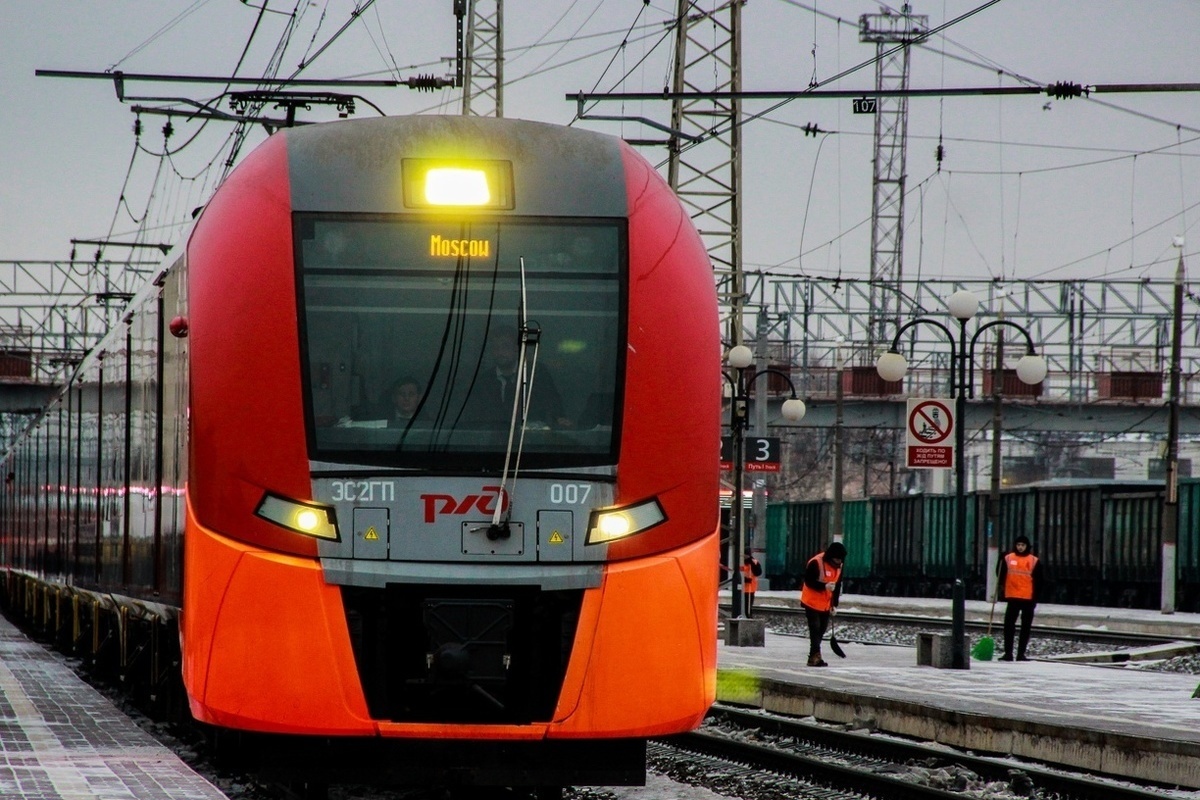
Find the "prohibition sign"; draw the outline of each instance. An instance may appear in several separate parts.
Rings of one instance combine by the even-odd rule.
[[[935,445],[945,441],[953,430],[954,421],[952,413],[946,405],[936,400],[926,400],[918,403],[911,409],[908,418],[908,426],[910,439],[925,445]]]

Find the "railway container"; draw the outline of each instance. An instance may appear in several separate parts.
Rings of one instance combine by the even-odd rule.
[[[1148,482],[1050,483],[1002,490],[994,530],[991,526],[991,500],[989,491],[967,495],[966,577],[968,598],[985,599],[988,544],[993,541],[1003,553],[1018,535],[1027,535],[1045,562],[1047,579],[1045,602],[1152,608],[1160,603],[1162,558],[1161,537],[1163,496],[1161,487]],[[857,551],[870,553],[870,562],[846,571],[847,591],[900,596],[949,597],[955,573],[956,497],[949,495],[913,495],[900,497],[876,497],[845,502],[861,522],[852,524],[846,510],[846,541],[852,559]],[[790,589],[798,568],[791,559],[793,537],[814,548],[813,539],[825,536],[832,507],[830,501],[810,501],[792,504],[774,504],[768,509],[770,550],[765,570]],[[1177,606],[1186,611],[1200,609],[1200,479],[1185,479],[1180,485]],[[789,514],[790,506],[803,507],[803,514]],[[855,546],[852,537],[871,546]]]

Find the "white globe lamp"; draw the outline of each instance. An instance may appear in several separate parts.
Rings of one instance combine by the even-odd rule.
[[[737,345],[729,350],[726,357],[727,362],[729,366],[738,369],[743,369],[749,367],[753,362],[753,353],[750,348],[744,345]]]
[[[1027,385],[1035,385],[1041,383],[1047,375],[1048,368],[1044,358],[1034,354],[1027,354],[1018,361],[1016,368],[1018,378]]]
[[[898,352],[890,351],[881,355],[877,361],[876,368],[879,375],[884,381],[893,382],[901,380],[907,370],[907,360]]]
[[[966,321],[972,318],[975,314],[978,308],[978,301],[974,294],[966,290],[959,290],[950,296],[947,301],[947,306],[952,316],[961,321]]]
[[[781,409],[782,416],[791,421],[799,421],[806,415],[806,406],[804,402],[797,398],[791,398],[783,402]]]

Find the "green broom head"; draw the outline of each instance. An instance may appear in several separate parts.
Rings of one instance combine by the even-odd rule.
[[[989,661],[993,659],[995,645],[993,637],[985,636],[978,641],[972,649],[971,654],[976,660],[983,661]]]

